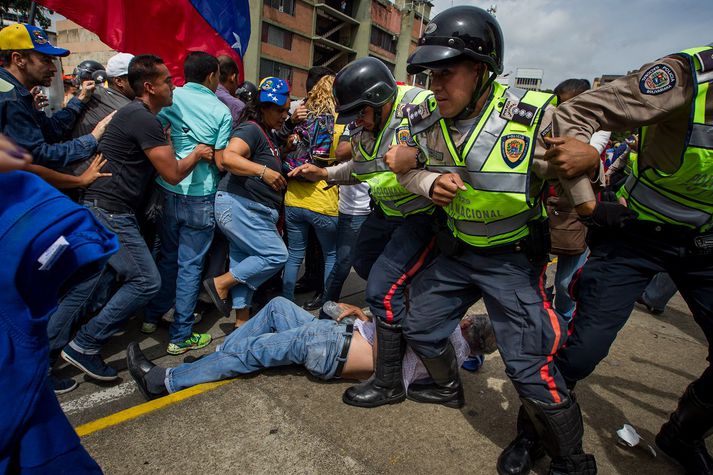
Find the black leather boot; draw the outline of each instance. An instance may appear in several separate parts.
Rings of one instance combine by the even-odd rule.
[[[658,447],[665,453],[682,465],[687,475],[713,475],[713,461],[705,446],[704,439],[713,427],[713,404],[706,404],[696,395],[693,384],[690,384],[680,399],[676,411],[671,414],[669,421],[663,425],[655,440]]]
[[[533,424],[547,453],[551,458],[549,475],[593,475],[597,473],[596,463],[593,455],[584,453],[582,447],[583,425],[580,408],[572,392],[572,397],[560,403],[550,404],[525,398],[522,399],[523,405]]]
[[[342,398],[344,403],[355,406],[369,408],[402,402],[406,398],[402,377],[402,361],[406,347],[405,341],[402,336],[402,326],[397,324],[389,324],[377,318],[376,323],[376,339],[377,351],[374,375],[368,380],[358,385],[348,388],[344,393]]]
[[[497,463],[497,471],[499,475],[515,475],[528,474],[534,461],[542,458],[545,454],[544,448],[541,444],[535,428],[523,406],[520,406],[517,421],[517,436],[503,451],[499,457]]]
[[[462,408],[465,402],[463,389],[459,375],[459,367],[454,348],[449,341],[443,353],[435,358],[420,358],[434,382],[427,384],[414,383],[409,386],[407,397],[411,400],[423,403],[441,404],[453,408]]]

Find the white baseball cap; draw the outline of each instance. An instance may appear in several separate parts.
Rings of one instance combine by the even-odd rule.
[[[110,58],[107,63],[106,73],[108,77],[119,77],[124,76],[128,74],[128,70],[129,64],[132,59],[134,55],[127,53],[118,53]]]

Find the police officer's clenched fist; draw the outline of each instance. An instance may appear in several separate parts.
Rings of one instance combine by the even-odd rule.
[[[447,174],[443,174],[437,178],[432,187],[430,195],[431,198],[434,203],[439,206],[445,206],[451,203],[455,196],[458,190],[467,190],[460,176],[454,173],[449,173]]]
[[[418,162],[417,163],[418,148],[403,144],[399,144],[390,147],[384,157],[385,162],[391,171],[395,173],[404,173],[416,167]]]

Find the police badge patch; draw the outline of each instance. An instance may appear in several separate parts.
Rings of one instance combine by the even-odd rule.
[[[396,131],[396,137],[397,143],[410,146],[415,146],[416,144],[412,138],[409,127],[407,126],[400,126]]]
[[[671,68],[663,64],[658,64],[645,71],[641,77],[639,85],[640,90],[643,94],[652,95],[656,95],[661,94],[670,90],[676,85],[676,77]]]
[[[505,162],[509,167],[514,169],[516,167],[522,162],[527,155],[527,152],[529,144],[529,138],[520,134],[510,134],[505,136],[501,140],[501,153]]]

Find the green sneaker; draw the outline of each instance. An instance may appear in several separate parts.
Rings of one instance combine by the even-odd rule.
[[[150,334],[154,333],[157,329],[157,323],[143,322],[141,326],[141,327],[140,331],[145,334]]]
[[[190,350],[199,349],[208,345],[212,340],[211,335],[206,333],[201,334],[199,333],[193,333],[189,339],[179,343],[169,343],[167,350],[167,353],[173,355],[178,355],[186,352]]]

